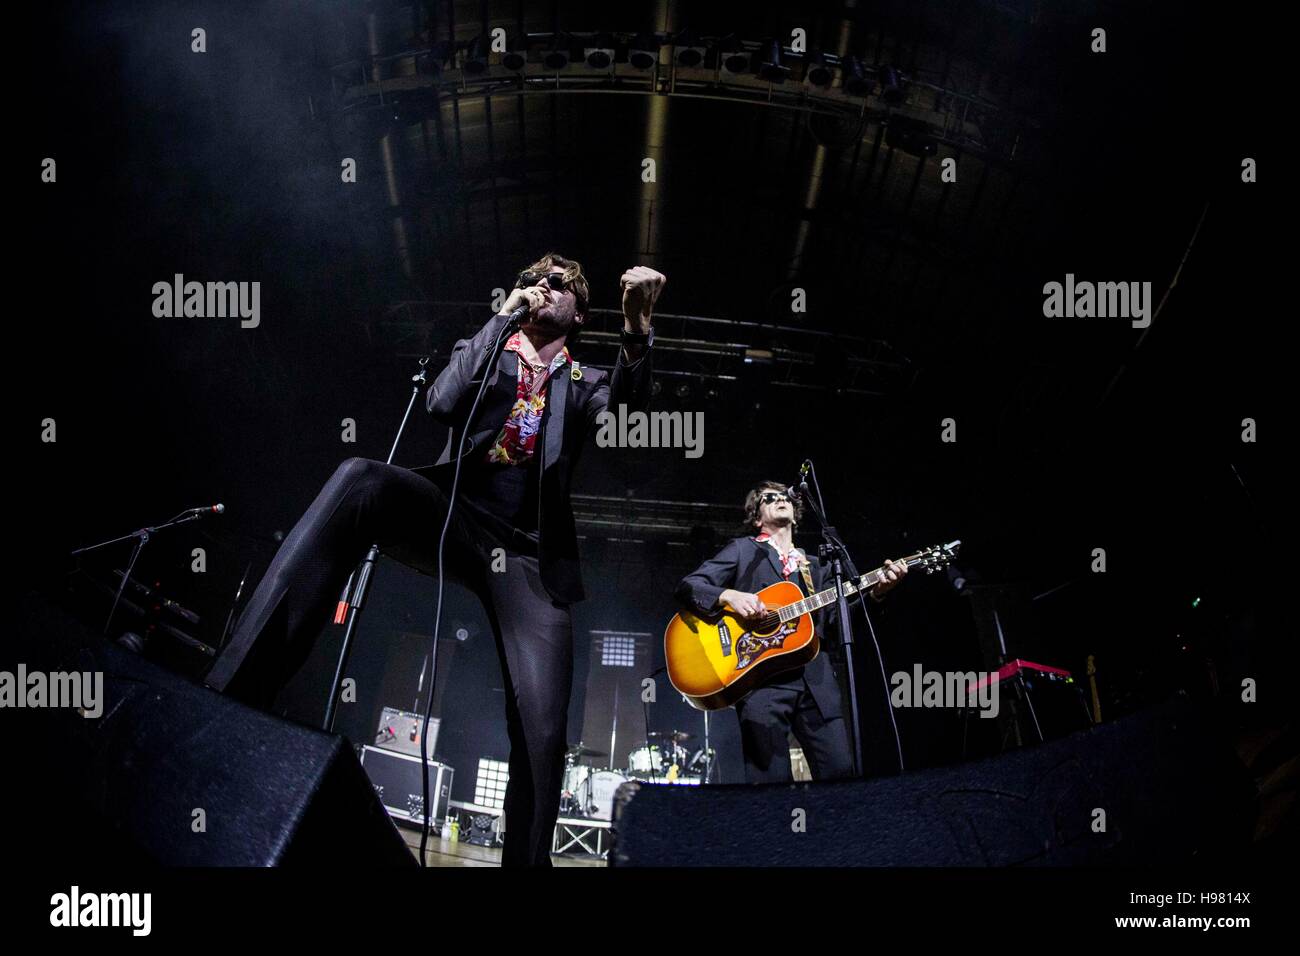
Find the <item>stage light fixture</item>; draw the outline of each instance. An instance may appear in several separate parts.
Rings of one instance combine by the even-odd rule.
[[[498,809],[503,807],[505,792],[509,777],[508,762],[496,760],[486,757],[480,757],[478,764],[475,785],[474,804]]]
[[[779,41],[771,40],[763,46],[765,51],[759,72],[761,78],[771,83],[783,83],[791,71],[782,61],[782,49]]]
[[[565,38],[557,35],[545,55],[543,61],[546,68],[553,71],[563,70],[569,65],[570,53],[568,42]]]
[[[523,72],[527,63],[527,47],[525,43],[517,42],[511,44],[509,49],[502,55],[502,65],[507,69],[513,72]]]
[[[678,66],[688,68],[695,68],[702,65],[707,54],[707,48],[700,40],[697,34],[690,30],[684,30],[672,39],[675,61]]]
[[[645,71],[652,69],[658,61],[660,42],[654,34],[646,33],[640,33],[635,36],[629,47],[629,64],[635,69]]]
[[[808,58],[805,73],[805,77],[812,85],[823,88],[829,87],[833,80],[833,70],[827,62],[825,54],[820,51],[814,51]]]
[[[585,61],[588,67],[595,70],[608,70],[614,62],[616,51],[613,38],[608,34],[599,34],[590,41],[592,45],[584,48]]]
[[[719,47],[723,71],[732,74],[745,74],[751,72],[751,54],[745,49],[738,39],[733,36],[724,41]]]
[[[480,34],[471,41],[467,48],[462,68],[464,73],[477,76],[487,72],[488,66],[486,48],[483,36]]]
[[[635,637],[627,635],[611,634],[606,634],[601,647],[601,665],[609,667],[635,667],[636,652]]]
[[[875,86],[875,79],[867,71],[861,59],[856,56],[850,56],[845,62],[843,80],[843,88],[849,95],[864,97],[869,96]]]

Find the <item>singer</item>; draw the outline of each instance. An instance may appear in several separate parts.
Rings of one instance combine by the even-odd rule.
[[[638,265],[622,274],[623,339],[618,361],[610,374],[575,363],[568,349],[588,316],[589,286],[580,263],[550,252],[522,272],[502,310],[469,340],[460,340],[426,395],[429,415],[451,428],[437,464],[412,470],[354,457],[340,466],[283,543],[238,622],[230,643],[207,676],[208,685],[256,706],[267,707],[307,657],[351,571],[374,541],[389,555],[427,573],[436,574],[437,543],[445,521],[462,433],[467,436],[444,558],[445,573],[463,582],[482,599],[495,636],[506,686],[506,718],[511,745],[503,864],[547,866],[561,790],[573,653],[570,605],[584,597],[570,496],[573,470],[594,419],[612,403],[645,410],[651,393],[652,310],[666,280],[660,272]],[[471,422],[466,419],[485,374],[486,389]],[[491,369],[487,359],[503,336],[507,339]]]
[[[852,755],[837,676],[827,653],[819,653],[810,663],[782,673],[766,686],[758,687],[734,705],[740,724],[747,782],[754,783],[789,782],[792,778],[788,735],[792,732],[802,747],[815,780],[840,778],[852,775]],[[834,585],[829,566],[816,557],[810,558],[793,543],[793,534],[802,515],[802,503],[793,501],[785,485],[765,480],[746,495],[742,536],[732,540],[715,556],[681,580],[675,594],[681,605],[704,615],[725,607],[745,619],[759,619],[769,610],[755,592],[782,580],[793,580],[807,596]],[[907,573],[906,563],[887,562],[885,579],[869,592],[878,601]],[[814,614],[814,626],[823,639],[839,628],[833,610],[823,608]]]

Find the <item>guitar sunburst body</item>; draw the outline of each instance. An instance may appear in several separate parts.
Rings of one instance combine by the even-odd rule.
[[[726,610],[707,617],[683,610],[670,621],[665,632],[665,654],[671,683],[696,709],[713,710],[730,706],[774,675],[803,665],[814,659],[820,648],[809,613],[789,621],[775,620],[752,624]],[[804,596],[796,584],[787,581],[776,583],[756,592],[769,609],[775,610],[800,601]]]

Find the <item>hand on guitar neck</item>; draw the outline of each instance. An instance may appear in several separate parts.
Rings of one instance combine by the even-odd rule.
[[[890,559],[882,566],[883,579],[869,590],[870,595],[877,600],[882,599],[886,593],[896,586],[908,572],[908,565],[906,560],[897,561]]]

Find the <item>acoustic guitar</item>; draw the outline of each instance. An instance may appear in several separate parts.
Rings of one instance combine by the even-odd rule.
[[[726,608],[704,616],[685,610],[673,616],[664,634],[667,669],[671,683],[698,710],[714,710],[728,707],[776,674],[811,662],[820,650],[812,621],[812,612],[838,600],[835,586],[806,597],[795,583],[782,580],[756,593],[770,611],[759,620],[745,620]],[[911,569],[920,567],[928,574],[948,566],[960,547],[960,540],[930,547],[900,560]],[[884,566],[844,583],[846,597],[872,587],[885,579]]]

